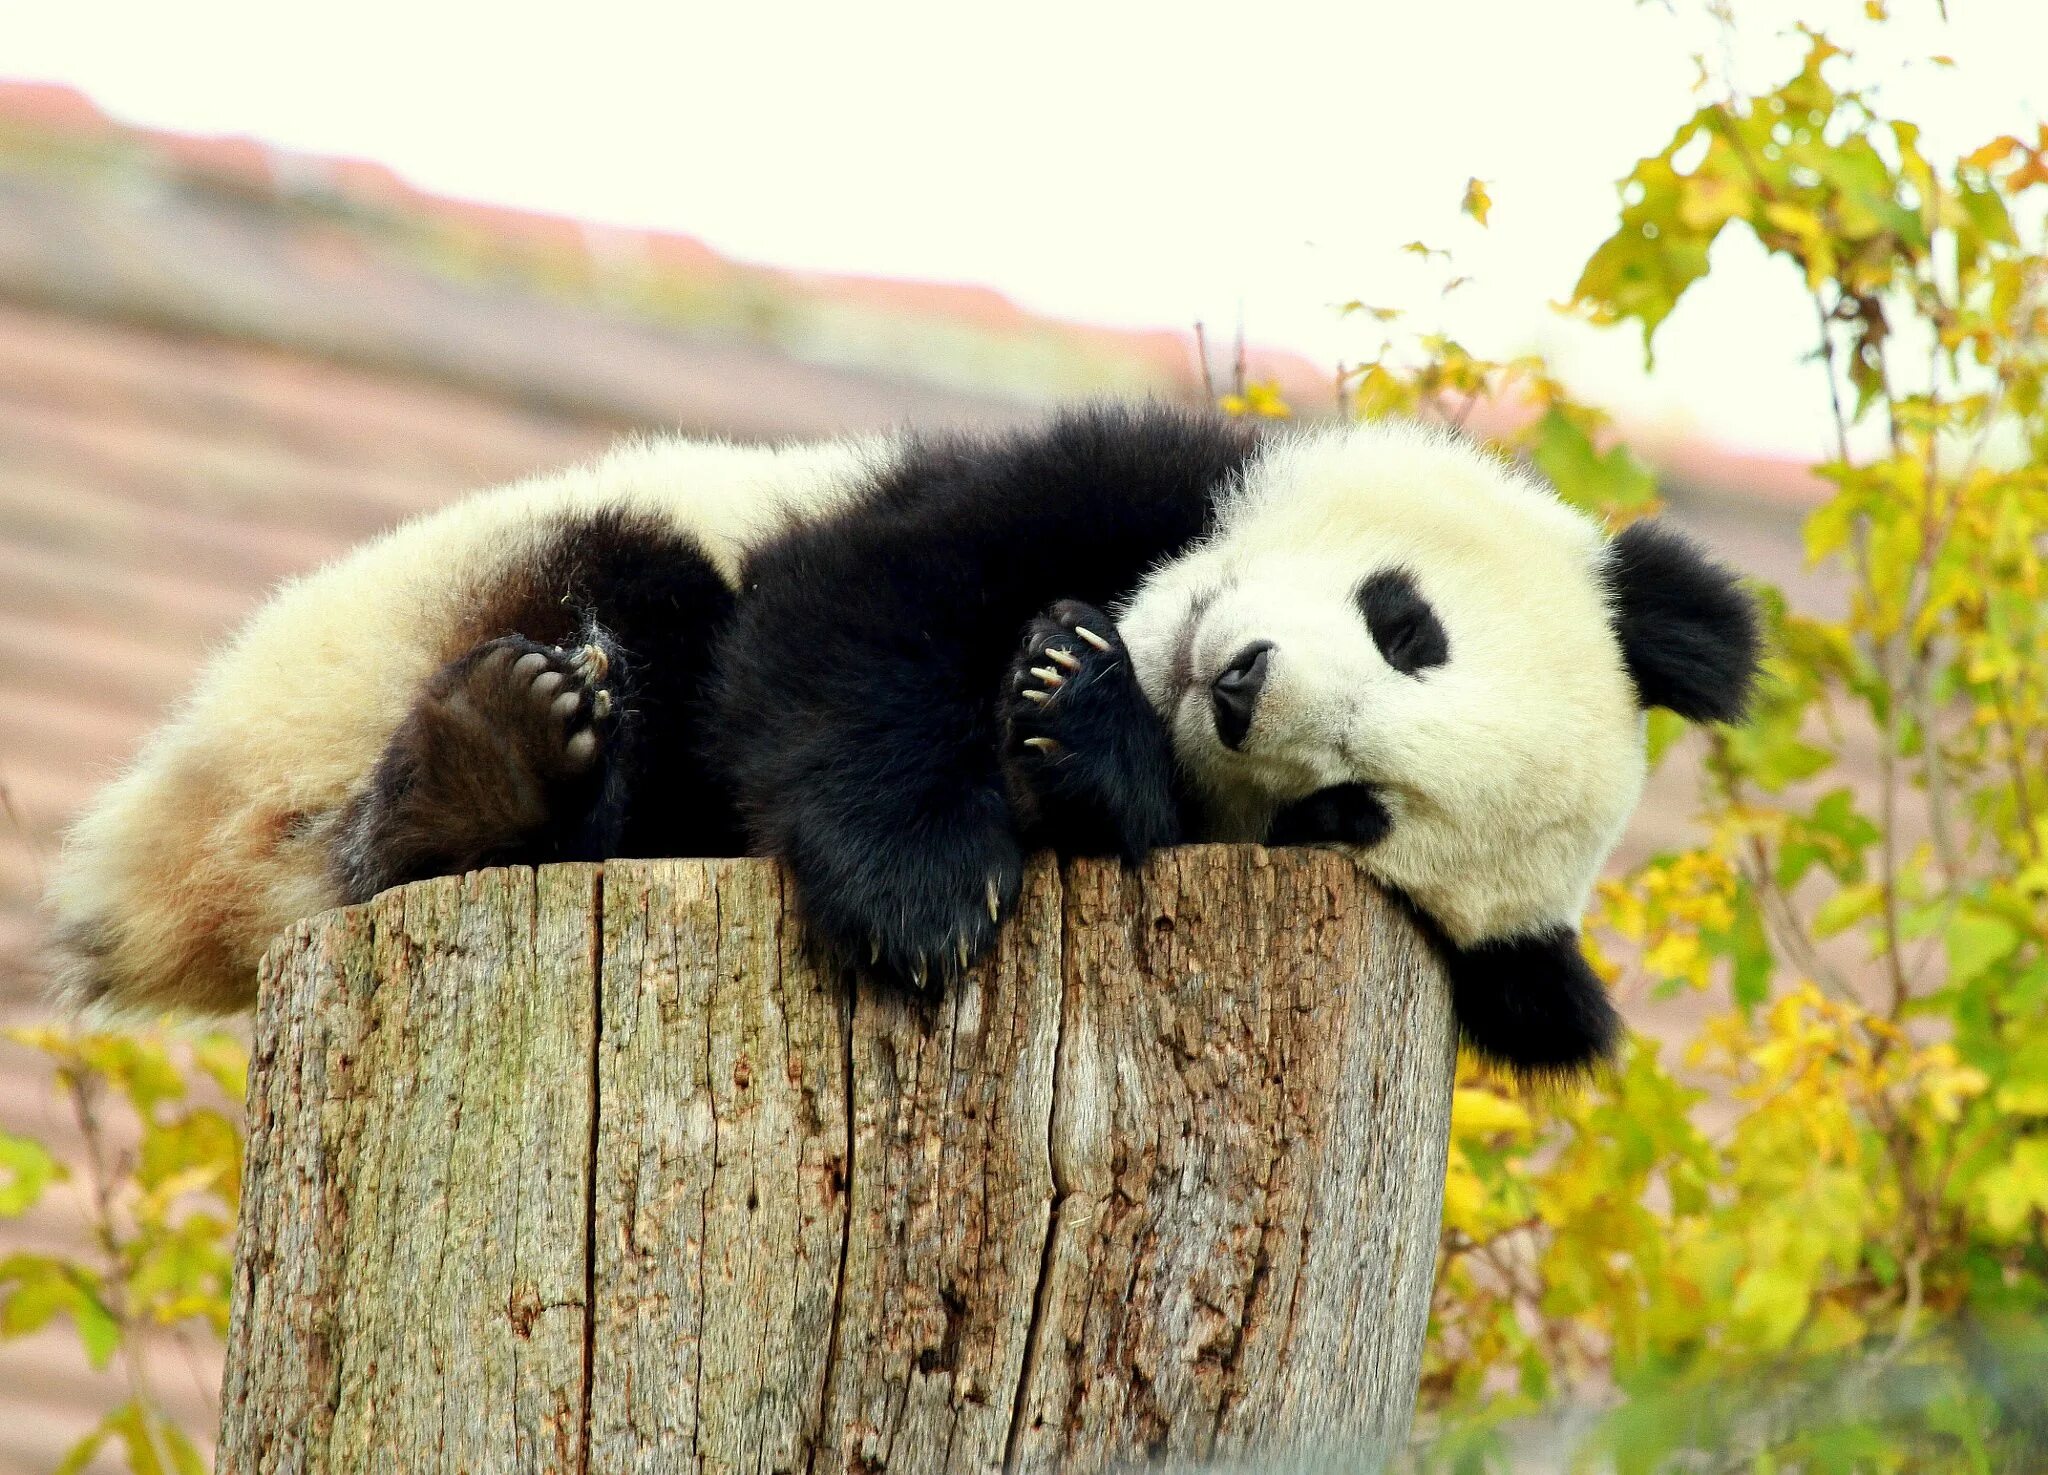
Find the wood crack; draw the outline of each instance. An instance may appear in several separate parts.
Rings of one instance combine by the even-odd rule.
[[[600,1129],[602,1116],[601,1069],[604,1040],[604,866],[598,865],[591,884],[590,967],[592,994],[592,1020],[589,1071],[589,1127],[585,1177],[584,1268],[584,1314],[582,1348],[581,1421],[577,1468],[581,1475],[588,1475],[591,1456],[597,1322],[597,1213]]]
[[[1030,1397],[1039,1361],[1057,1245],[1070,1189],[1064,1178],[1062,1158],[1056,1143],[1062,1064],[1065,1051],[1067,968],[1067,899],[1064,873],[1057,875],[1056,935],[1050,944],[1053,955],[1058,961],[1045,1147],[1052,1192],[1017,1387],[1014,1392],[1010,1423],[1004,1449],[1003,1470],[1015,1470]]]
[[[842,1341],[842,1310],[853,1231],[852,1204],[855,1181],[856,1089],[854,1062],[855,1021],[858,1008],[858,989],[849,985],[844,992],[841,1035],[842,1103],[845,1126],[840,1200],[841,1222],[839,1257],[828,1313],[829,1338],[813,1423],[815,1427],[805,1470],[815,1472],[820,1451],[826,1448],[827,1436],[823,1421],[832,1401],[833,1380],[838,1367]]]

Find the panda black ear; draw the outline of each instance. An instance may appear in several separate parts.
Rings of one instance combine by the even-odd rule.
[[[1604,986],[1584,957],[1577,932],[1561,925],[1539,934],[1463,948],[1440,941],[1462,1038],[1480,1056],[1530,1079],[1568,1079],[1580,1075],[1613,1058],[1623,1028]]]
[[[1654,523],[1635,523],[1610,542],[1606,574],[1614,629],[1642,706],[1660,706],[1695,721],[1729,721],[1742,717],[1761,650],[1757,607],[1730,571],[1711,560],[1691,539]]]

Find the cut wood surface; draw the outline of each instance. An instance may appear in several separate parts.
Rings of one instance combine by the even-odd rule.
[[[504,870],[421,883],[298,925],[266,959],[249,1098],[249,1155],[223,1410],[221,1471],[1095,1470],[1135,1461],[1251,1460],[1310,1447],[1368,1450],[1405,1434],[1414,1400],[1436,1245],[1454,1055],[1447,992],[1423,942],[1346,858],[1325,852],[1196,846],[1163,853],[1137,873],[1103,862],[1035,863],[996,954],[930,1001],[848,983],[808,960],[782,871],[761,860],[675,861]]]

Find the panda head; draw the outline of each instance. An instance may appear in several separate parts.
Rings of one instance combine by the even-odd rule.
[[[1593,883],[1640,795],[1645,775],[1643,708],[1659,704],[1693,719],[1729,719],[1741,711],[1758,651],[1754,609],[1731,578],[1675,533],[1642,523],[1614,538],[1521,471],[1460,439],[1418,427],[1367,426],[1280,434],[1261,446],[1204,543],[1152,572],[1130,598],[1119,624],[1147,696],[1164,718],[1201,806],[1205,839],[1265,840],[1288,808],[1323,793],[1365,786],[1391,823],[1362,857],[1375,874],[1404,893],[1461,950],[1564,936],[1577,966],[1576,927]]]

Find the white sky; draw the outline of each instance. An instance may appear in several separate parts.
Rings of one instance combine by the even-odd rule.
[[[731,255],[769,263],[994,284],[1035,308],[1091,321],[1184,327],[1199,316],[1224,338],[1241,313],[1251,336],[1330,362],[1361,355],[1369,326],[1336,320],[1332,305],[1352,297],[1437,314],[1431,287],[1398,247],[1414,237],[1453,248],[1475,283],[1451,298],[1446,325],[1480,353],[1549,348],[1584,390],[1643,419],[1762,449],[1819,452],[1809,307],[1787,268],[1767,266],[1748,239],[1724,242],[1713,280],[1665,328],[1655,378],[1645,379],[1634,333],[1595,334],[1549,312],[1616,215],[1613,182],[1694,107],[1692,51],[1721,47],[1695,1],[1471,0],[1139,4],[1104,0],[856,0],[852,3],[441,3],[437,0],[0,0],[0,74],[73,83],[125,120],[188,131],[247,133],[302,150],[376,158],[432,191],[692,233]],[[1734,0],[1742,23],[1737,75],[1760,85],[1793,66],[1802,44],[1784,30],[1798,16],[1855,45],[1896,106],[1927,125],[1932,148],[1968,146],[2048,117],[2048,0],[1950,0],[1946,26],[1931,0],[1890,0],[1899,18],[1875,35],[1861,22],[1862,0]],[[1482,233],[1455,212],[1467,175],[1491,182],[1493,229]],[[1899,64],[1932,51],[1955,57],[1955,71]]]

